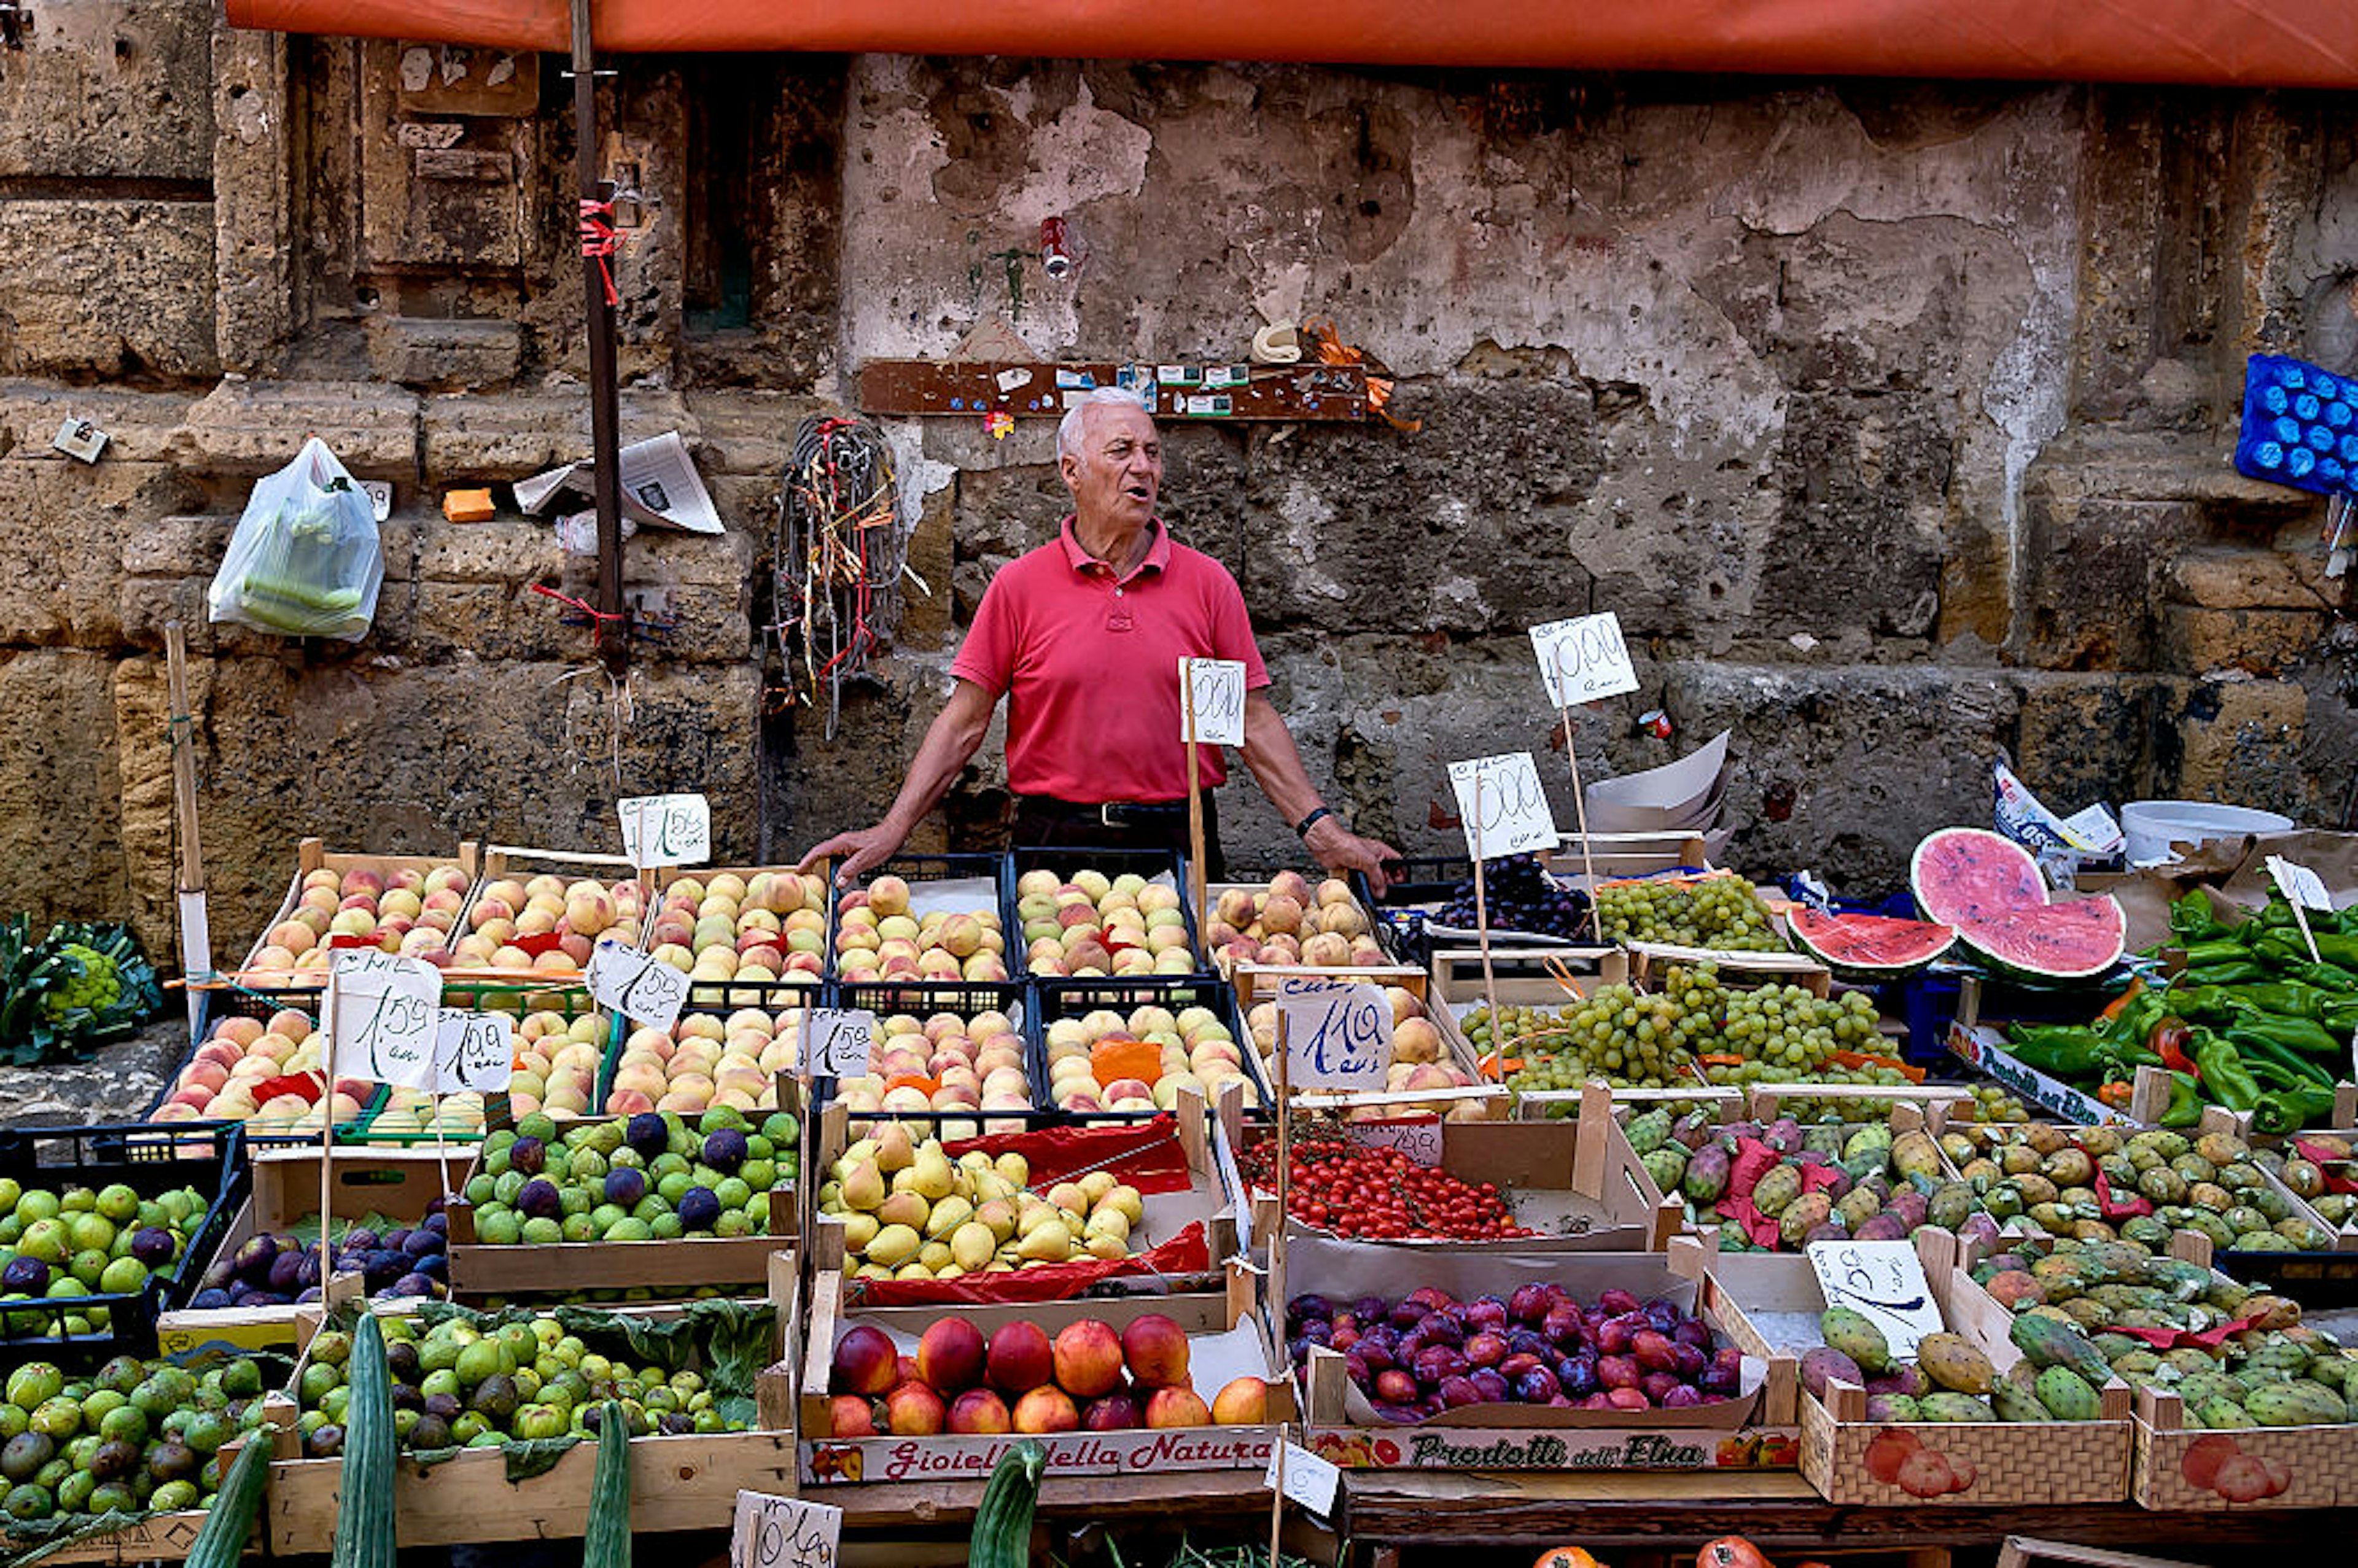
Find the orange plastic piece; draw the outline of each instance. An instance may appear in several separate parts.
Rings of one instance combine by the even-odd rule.
[[[1161,1076],[1163,1052],[1152,1043],[1125,1038],[1108,1038],[1097,1042],[1089,1048],[1092,1074],[1101,1088],[1126,1078],[1152,1085]]]
[[[489,489],[448,491],[443,498],[442,510],[447,520],[453,523],[472,523],[491,520],[495,512]]]
[[[913,1087],[922,1090],[930,1098],[939,1092],[941,1086],[938,1080],[915,1074],[898,1074],[886,1080],[884,1091],[888,1093],[900,1087]]]

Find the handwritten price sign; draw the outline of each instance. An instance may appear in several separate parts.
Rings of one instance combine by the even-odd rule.
[[[1443,1163],[1444,1136],[1442,1120],[1436,1117],[1427,1116],[1346,1124],[1347,1141],[1362,1147],[1397,1150],[1413,1163],[1427,1167],[1438,1167]]]
[[[805,1036],[804,1061],[810,1075],[840,1077],[862,1076],[869,1071],[876,1018],[873,1011],[819,1009],[809,1011]]]
[[[1200,743],[1241,746],[1244,741],[1245,666],[1241,662],[1183,657],[1179,661],[1183,699],[1181,742],[1193,739]],[[1193,719],[1193,735],[1189,733],[1189,718]]]
[[[700,794],[670,795],[624,798],[617,804],[625,854],[634,867],[645,868],[707,863],[710,855],[710,823],[708,803]]]
[[[1495,859],[1555,848],[1562,842],[1531,753],[1520,752],[1450,763],[1449,771],[1471,857],[1483,860]]]
[[[1913,1243],[1906,1240],[1817,1242],[1806,1249],[1827,1306],[1846,1306],[1861,1312],[1881,1330],[1895,1357],[1912,1358],[1921,1337],[1944,1329],[1941,1309],[1932,1296]]]
[[[1615,614],[1606,612],[1532,626],[1530,635],[1551,702],[1558,708],[1568,708],[1637,690],[1639,684]]]
[[[1343,1089],[1382,1090],[1391,1053],[1392,1018],[1390,1006],[1379,988],[1371,984],[1293,975],[1281,980],[1276,999],[1287,1044],[1287,1071],[1293,1085]]]
[[[2265,864],[2276,885],[2289,903],[2309,910],[2331,912],[2332,907],[2330,892],[2320,876],[2312,870],[2278,856],[2266,856]]]
[[[730,1555],[730,1568],[836,1568],[844,1511],[837,1507],[741,1490],[738,1491]]]
[[[461,1009],[440,1008],[435,1050],[436,1062],[434,1088],[440,1093],[466,1092],[491,1093],[504,1091],[510,1085],[513,1070],[513,1017],[503,1012],[478,1012]]]
[[[688,991],[688,977],[666,964],[611,939],[600,943],[593,951],[588,977],[593,998],[600,1004],[640,1023],[666,1030],[675,1022]]]
[[[1339,1468],[1330,1462],[1288,1441],[1282,1445],[1283,1494],[1286,1498],[1323,1518],[1332,1515],[1341,1478]],[[1280,1449],[1273,1447],[1263,1484],[1273,1491],[1278,1487],[1281,1474]]]
[[[339,950],[331,955],[327,993],[330,1056],[335,1075],[427,1090],[434,1088],[436,1044],[441,989],[441,973],[424,960],[366,948]]]

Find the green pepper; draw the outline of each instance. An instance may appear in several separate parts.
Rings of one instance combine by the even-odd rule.
[[[2235,962],[2211,964],[2184,970],[2176,979],[2201,987],[2222,986],[2239,986],[2268,979],[2271,972],[2262,965],[2246,959]]]
[[[2338,931],[2313,930],[2313,938],[2320,957],[2322,960],[2358,970],[2358,935]]]
[[[2248,1027],[2237,1027],[2228,1030],[2225,1038],[2235,1046],[2246,1065],[2255,1068],[2263,1061],[2269,1062],[2309,1081],[2331,1085],[2331,1076],[2327,1070],[2308,1059],[2296,1050],[2259,1030]]]
[[[2304,960],[2288,966],[2286,972],[2294,979],[2336,995],[2358,994],[2358,974],[2334,964]]]
[[[2137,1042],[2145,1039],[2154,1024],[2169,1011],[2168,1004],[2160,995],[2141,990],[2125,1007],[2109,1016],[2101,1016],[2093,1027],[2095,1033],[2108,1042]]]
[[[2208,894],[2200,886],[2190,889],[2172,903],[2169,918],[2170,932],[2183,943],[2200,942],[2226,933],[2230,928],[2220,922]]]
[[[2288,1018],[2318,1020],[2321,1015],[2327,994],[2315,987],[2293,980],[2277,980],[2244,985],[2236,989],[2236,1000],[2248,1003],[2267,1012]]]
[[[2174,986],[2168,996],[2176,1015],[2193,1022],[2222,1023],[2233,1022],[2241,1015],[2230,989],[2219,986],[2199,985],[2181,989]]]
[[[2251,946],[2240,941],[2226,939],[2188,944],[2183,949],[2187,968],[2248,960],[2252,955]]]
[[[2026,1065],[2057,1077],[2072,1078],[2094,1072],[2106,1056],[2106,1042],[2093,1029],[2082,1026],[2037,1026],[2017,1025],[2008,1030],[2009,1050]]]
[[[2282,1136],[2331,1118],[2336,1096],[2331,1087],[2318,1088],[2311,1087],[2264,1094],[2253,1108],[2253,1130],[2265,1134]]]
[[[2347,1049],[2347,1040],[2340,1039],[2323,1024],[2316,1020],[2287,1017],[2272,1013],[2246,1012],[2230,1027],[2256,1033],[2307,1056],[2341,1056]]]
[[[2243,1062],[2235,1044],[2224,1038],[2208,1041],[2199,1047],[2195,1057],[2204,1088],[2213,1100],[2234,1111],[2247,1110],[2259,1097],[2261,1088]]]
[[[2170,1074],[2172,1087],[2170,1101],[2161,1119],[2160,1125],[2167,1130],[2198,1126],[2202,1113],[2202,1103],[2194,1077],[2189,1074],[2175,1072]]]

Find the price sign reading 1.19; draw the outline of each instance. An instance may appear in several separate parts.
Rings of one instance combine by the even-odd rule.
[[[1289,1078],[1300,1087],[1381,1091],[1391,1053],[1392,1013],[1381,989],[1372,984],[1292,975],[1281,980],[1276,1000],[1285,1034]]]
[[[441,972],[424,960],[370,948],[340,949],[331,955],[326,998],[333,1074],[431,1091],[435,1088],[435,1052],[441,988]]]
[[[704,864],[710,857],[710,824],[708,802],[698,793],[623,798],[617,804],[625,855],[636,868]]]
[[[1639,686],[1615,614],[1610,611],[1547,623],[1531,628],[1530,634],[1551,702],[1561,709],[1637,690]]]
[[[1526,752],[1449,763],[1449,774],[1456,798],[1470,856],[1478,860],[1492,860],[1557,847],[1562,841],[1531,755]]]
[[[688,991],[688,977],[664,962],[611,939],[600,942],[592,953],[588,979],[593,998],[600,1003],[640,1023],[658,1029],[669,1029],[676,1019]]]

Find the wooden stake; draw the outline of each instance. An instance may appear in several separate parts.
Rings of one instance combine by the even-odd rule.
[[[597,639],[600,657],[610,675],[620,676],[629,662],[629,640],[623,604],[624,555],[619,480],[619,412],[615,311],[606,294],[610,266],[605,258],[585,252],[582,257],[590,383],[593,497],[598,539]],[[578,191],[582,203],[611,202],[616,187],[598,176],[600,146],[598,135],[591,0],[569,0],[570,60],[573,75]]]
[[[1498,1001],[1487,914],[1487,896],[1481,841],[1481,807],[1482,778],[1477,771],[1474,779],[1472,850],[1476,914],[1477,944],[1481,959],[1485,994],[1490,1020],[1492,1051],[1503,1069],[1505,1055],[1503,1035],[1504,1026]]]
[[[2298,926],[2311,955],[2312,963],[2322,961],[2306,916],[2305,908],[2298,899],[2288,899]]]
[[[1583,864],[1591,904],[1593,933],[1600,943],[1603,939],[1601,926],[1595,914],[1595,899],[1596,881],[1585,811],[1585,794],[1578,770],[1569,706],[1560,708],[1563,730],[1567,762],[1573,784],[1576,819],[1581,840]]]
[[[1282,1352],[1284,1342],[1286,1237],[1289,1223],[1290,1148],[1290,1041],[1286,1011],[1281,1002],[1277,1019],[1276,1093],[1277,1149],[1276,1153],[1277,1219],[1271,1243],[1271,1302],[1278,1315],[1279,1346]],[[1271,1568],[1280,1568],[1285,1460],[1283,1427],[1281,1423],[1276,1440],[1276,1464],[1271,1518]]]
[[[1180,673],[1187,735],[1185,762],[1187,774],[1191,860],[1189,880],[1199,938],[1208,925],[1209,914],[1206,908],[1207,878],[1203,804],[1198,772],[1198,747],[1193,681],[1187,661],[1182,661]],[[1213,956],[1207,950],[1203,956],[1207,964]]]
[[[326,1303],[327,1286],[332,1273],[332,1253],[330,1241],[332,1190],[331,1181],[334,1087],[337,1078],[335,1020],[340,990],[331,970],[323,993],[321,1026],[327,1034],[327,1045],[323,1054],[322,1130],[320,1177],[320,1247],[319,1284],[322,1306]]]
[[[198,812],[192,718],[188,698],[185,638],[182,623],[174,620],[167,623],[168,684],[175,795],[181,849],[178,883],[180,956],[184,976],[193,979],[212,970]],[[205,995],[190,987],[185,996],[192,1042],[200,1027]]]

